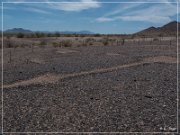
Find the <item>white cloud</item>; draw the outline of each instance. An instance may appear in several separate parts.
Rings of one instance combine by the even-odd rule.
[[[124,16],[116,18],[118,19],[126,21],[141,21],[155,23],[166,23],[171,21],[170,17],[166,17],[162,16],[153,15],[151,16]]]
[[[31,7],[25,8],[26,12],[27,11],[38,13],[45,14],[50,14],[50,12],[40,9]]]
[[[130,3],[132,4],[128,3],[130,4],[120,4],[120,6],[115,10],[108,13],[104,15],[104,17],[111,16],[122,13],[127,10],[130,9],[136,8],[137,7],[143,4],[141,3],[132,3],[134,4]]]
[[[49,4],[51,8],[65,11],[80,11],[93,8],[97,8],[100,7],[100,3],[95,0],[81,0],[81,1],[74,3],[68,2],[70,3],[49,3]]]
[[[97,18],[96,21],[100,22],[104,22],[115,21],[117,19],[113,18],[101,17],[99,18]]]
[[[129,5],[131,6],[125,5],[128,7],[124,7],[120,9],[113,11],[100,17],[95,20],[98,22],[105,22],[121,20],[126,21],[142,21],[146,22],[157,23],[161,24],[170,22],[171,20],[172,22],[171,17],[177,14],[177,5],[172,3],[166,3],[156,4],[152,4],[147,6],[147,5],[140,3],[142,4]],[[164,0],[167,2],[169,1]],[[139,9],[138,7],[139,5]]]

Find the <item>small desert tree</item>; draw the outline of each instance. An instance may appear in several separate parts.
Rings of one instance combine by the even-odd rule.
[[[56,36],[54,37],[60,37],[60,33],[58,32],[57,31],[54,35]]]
[[[38,32],[35,33],[35,34],[37,38],[40,38],[41,36],[42,35]]]
[[[18,33],[17,36],[17,38],[24,38],[24,34],[22,33]]]

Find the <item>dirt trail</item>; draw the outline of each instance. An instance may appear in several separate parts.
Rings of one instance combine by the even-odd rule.
[[[121,69],[126,68],[132,67],[147,63],[159,62],[166,63],[177,63],[177,59],[175,57],[163,56],[159,56],[157,57],[153,57],[145,58],[143,61],[139,62],[132,63],[128,64],[121,65],[109,68],[105,68],[97,69],[89,71],[84,71],[77,73],[67,74],[61,75],[49,73],[27,80],[25,80],[17,82],[10,84],[3,85],[3,88],[10,88],[22,86],[26,86],[34,84],[54,84],[61,80],[62,80],[75,77],[90,75],[94,74],[110,72]]]
[[[149,57],[144,59],[143,61],[149,63],[157,62],[168,63],[177,63],[177,58],[168,56],[159,56],[155,57]]]

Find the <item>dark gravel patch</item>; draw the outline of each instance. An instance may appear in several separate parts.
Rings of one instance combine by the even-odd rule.
[[[30,48],[23,49],[19,47],[12,55],[13,59],[11,63],[4,64],[4,84],[15,82],[20,80],[24,80],[35,77],[35,76],[47,73],[48,72],[62,74],[72,73],[76,72],[87,71],[99,68],[106,68],[118,65],[126,64],[141,61],[145,57],[159,56],[163,55],[168,56],[176,56],[176,49],[174,45],[171,54],[169,54],[168,46],[164,46],[160,48],[159,46],[155,47],[148,47],[148,45],[144,46],[133,45],[125,46],[96,46],[80,47],[76,47],[66,48],[64,49],[76,50],[78,53],[73,53],[61,54],[57,53],[57,49],[61,50],[61,48],[38,48],[32,53]],[[35,58],[41,60],[46,63],[39,64],[37,63],[28,62],[26,61]],[[4,61],[8,61],[8,49],[4,54]],[[112,53],[119,54],[121,55],[110,56],[106,53]]]
[[[5,131],[23,132],[28,131],[36,132],[44,131],[83,132],[154,132],[161,132],[160,127],[169,127],[176,128],[176,113],[176,68],[175,64],[166,64],[159,63],[125,69],[112,72],[69,79],[54,85],[48,85],[44,86],[38,85],[8,89],[4,89],[4,117]]]
[[[156,63],[154,64],[145,64],[138,66],[119,70],[111,72],[77,77],[69,78],[59,82],[58,84],[38,85],[33,85],[8,89],[4,89],[4,131],[7,132],[50,132],[54,131],[65,132],[162,132],[170,131],[169,128],[176,128],[177,96],[177,64],[170,64]],[[176,57],[176,46],[172,45],[170,49],[167,43],[163,45],[158,44],[157,46],[131,44],[122,46],[96,46],[76,47],[64,48],[77,51],[74,53],[61,54],[57,53],[58,48],[47,47],[43,48],[35,48],[33,54],[30,48],[17,48],[12,54],[12,62],[8,64],[8,59],[9,49],[4,51],[4,80],[4,84],[10,84],[17,81],[24,80],[48,73],[66,74],[84,71],[88,71],[101,68],[106,68],[124,64],[142,61],[145,57],[162,56],[171,56]],[[44,61],[40,64],[27,61],[33,58]],[[112,53],[120,55],[107,55],[107,53]]]

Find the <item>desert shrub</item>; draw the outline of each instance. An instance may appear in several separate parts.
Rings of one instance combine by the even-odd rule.
[[[170,40],[169,44],[172,45],[172,41]]]
[[[40,37],[46,37],[46,34],[44,33],[40,33]]]
[[[44,46],[45,48],[46,42],[45,41],[41,41],[38,45],[38,46],[43,48]]]
[[[94,34],[95,37],[100,37],[102,35],[98,34]]]
[[[110,38],[109,41],[110,42],[114,42],[115,40]]]
[[[55,47],[60,47],[60,44],[56,43],[58,42],[54,42],[51,44]]]
[[[18,33],[17,36],[17,38],[24,38],[24,34],[22,33]]]
[[[30,34],[26,34],[25,37],[26,38],[31,38],[31,35]]]
[[[79,44],[78,43],[77,47],[81,47],[83,45]]]
[[[32,46],[36,46],[36,43],[32,43]]]
[[[30,38],[35,38],[37,36],[33,33],[32,33],[27,36]]]
[[[53,35],[56,37],[60,37],[60,33],[58,32],[57,32]]]
[[[130,38],[132,39],[136,38],[135,37],[134,33],[133,36],[132,34]]]
[[[67,47],[71,47],[72,45],[72,44],[71,40],[62,40],[61,43],[62,46]]]
[[[12,48],[13,46],[13,44],[12,44],[9,36],[7,36],[7,39],[5,41],[5,46],[8,48]]]
[[[23,43],[21,44],[19,44],[18,47],[25,48],[25,44]]]
[[[85,37],[87,36],[83,34],[79,34],[79,37]]]
[[[37,32],[36,31],[35,36],[38,38],[40,38],[40,34]]]
[[[52,37],[52,35],[53,34],[49,33],[48,32],[47,37]]]
[[[93,45],[93,43],[91,42],[89,42],[89,45]]]
[[[83,46],[87,46],[88,44],[87,40],[82,40],[81,46],[82,45]]]
[[[87,46],[87,44],[85,40],[83,40],[80,42],[81,43],[77,45],[79,46]]]
[[[116,44],[116,39],[109,38],[108,40],[108,44],[113,45],[115,42]]]
[[[18,48],[19,46],[20,45],[16,44],[12,46],[14,46],[14,48]]]
[[[92,38],[88,38],[85,40],[85,44],[88,45],[93,45],[93,42],[96,40]]]
[[[79,34],[75,34],[75,37],[79,37]]]
[[[104,46],[105,46],[109,44],[109,40],[106,36],[106,38],[103,38],[102,42]]]
[[[74,37],[76,35],[74,34],[64,34],[65,37]]]
[[[46,45],[46,42],[45,41],[41,41],[40,44],[41,45]]]
[[[153,38],[153,41],[159,41],[159,39],[157,38]]]
[[[125,43],[125,39],[123,37],[122,42],[121,44],[124,45]]]
[[[45,37],[47,35],[44,33],[36,32],[35,35],[36,39],[37,38]]]
[[[8,48],[12,48],[13,46],[13,44],[9,41],[6,42],[6,47]]]
[[[88,38],[85,40],[88,44],[88,42],[92,41],[92,38]]]

